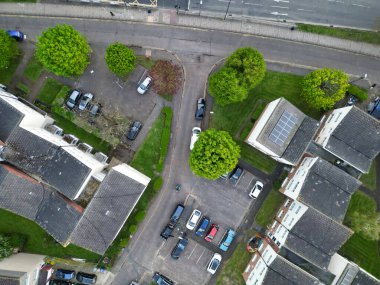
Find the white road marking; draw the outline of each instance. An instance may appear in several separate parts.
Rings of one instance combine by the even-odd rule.
[[[343,4],[344,2],[345,1],[333,0],[328,0],[329,2],[333,2]]]
[[[273,0],[278,3],[280,2],[289,3],[289,1],[285,0]]]
[[[296,9],[299,11],[307,11],[312,12],[314,10],[302,9]]]
[[[285,9],[289,9],[289,7],[276,6],[272,6],[270,7],[276,8]]]
[[[235,3],[235,1],[223,0],[218,0],[219,2],[223,2],[230,3],[228,2]]]
[[[197,265],[199,261],[203,255],[206,250],[206,248],[204,248],[204,251],[202,253],[199,257],[196,263]]]
[[[288,14],[275,12],[271,12],[270,14],[278,16],[288,16]]]
[[[354,3],[351,4],[354,6],[362,7],[366,8],[370,8],[370,6],[363,5]]]
[[[188,259],[191,257],[196,248],[197,248],[198,244],[197,243],[188,257]]]
[[[244,3],[244,4],[248,5],[261,6],[265,6],[263,4],[251,3]]]

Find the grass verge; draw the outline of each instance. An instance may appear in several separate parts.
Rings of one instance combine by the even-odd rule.
[[[136,57],[137,59],[137,64],[138,64],[144,67],[149,70],[150,69],[153,67],[156,62],[156,61],[150,58],[148,58],[144,56],[138,56]]]
[[[8,235],[21,235],[27,238],[23,247],[23,251],[30,253],[40,254],[64,258],[69,258],[73,257],[86,259],[87,261],[96,263],[99,260],[100,256],[77,246],[71,245],[64,247],[59,244],[40,227],[36,223],[17,215],[2,209],[0,209],[0,233]]]
[[[267,71],[263,81],[255,88],[251,91],[249,97],[242,102],[222,107],[215,103],[213,108],[214,114],[210,126],[214,128],[227,131],[235,138],[237,138],[239,130],[244,129],[239,138],[243,138],[243,133],[248,134],[249,130],[246,129],[246,124],[253,124],[256,117],[261,113],[263,106],[260,102],[270,102],[281,97],[285,98],[306,114],[314,118],[319,119],[321,114],[320,112],[309,107],[304,100],[300,97],[302,76],[279,72]],[[240,140],[240,145],[246,145],[242,150],[242,154],[241,158],[251,164],[255,167],[260,169],[266,173],[270,173],[274,170],[276,163],[273,159],[269,158]],[[250,120],[246,121],[248,116],[250,116]]]
[[[345,28],[340,28],[323,26],[299,23],[296,28],[301,31],[313,33],[330,36],[344,39],[359,42],[364,42],[377,45],[380,45],[380,32],[358,30]]]
[[[365,174],[360,177],[360,181],[362,182],[365,187],[373,191],[375,191],[377,186],[376,183],[376,169],[377,165],[376,164],[376,160],[373,160],[373,161],[372,165],[368,174]]]
[[[275,190],[271,190],[271,191],[265,200],[258,212],[255,218],[256,223],[265,228],[268,224],[272,222],[273,218],[276,214],[281,204],[283,204],[284,200],[285,200],[285,196],[279,192]]]
[[[43,103],[51,105],[55,98],[62,88],[64,86],[61,83],[51,78],[48,78],[45,82],[45,83],[41,90],[39,95],[38,95],[37,99],[43,102]]]
[[[24,75],[29,79],[33,81],[35,81],[39,78],[41,74],[44,69],[43,65],[37,60],[36,56],[33,56],[28,63],[24,71]]]
[[[10,83],[18,66],[21,61],[22,57],[22,55],[19,55],[11,60],[10,66],[6,69],[0,70],[0,83],[6,85]]]
[[[242,242],[239,242],[235,250],[230,258],[221,269],[222,270],[217,280],[216,285],[245,285],[245,282],[243,278],[242,273],[245,269],[248,263],[252,256],[246,249],[246,240],[257,233],[253,232],[248,233]]]
[[[171,107],[164,107],[149,132],[144,142],[135,155],[131,163],[131,166],[148,176],[152,178],[152,179],[138,203],[117,237],[113,243],[108,249],[105,256],[111,259],[111,264],[104,267],[109,267],[115,261],[116,257],[123,248],[127,246],[131,235],[133,235],[137,229],[138,224],[142,221],[149,203],[160,189],[163,183],[162,179],[160,176],[167,153],[170,140],[170,136],[171,122],[173,113]]]

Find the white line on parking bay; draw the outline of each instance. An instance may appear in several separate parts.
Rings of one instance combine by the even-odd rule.
[[[299,11],[305,11],[312,12],[314,10],[302,9],[296,9]]]
[[[370,8],[370,6],[368,6],[360,4],[352,3],[353,6],[363,7],[366,8]]]
[[[289,7],[277,6],[272,6],[270,7],[276,8],[285,9],[289,9]]]
[[[189,259],[191,257],[198,245],[197,242],[196,244],[189,256],[187,258]]]
[[[199,257],[196,263],[197,265],[199,261],[203,255],[206,250],[206,249],[205,247],[202,253]]]
[[[343,4],[344,2],[345,1],[333,0],[328,0],[328,2],[333,2]]]
[[[248,5],[261,6],[265,6],[263,4],[251,3],[245,3],[243,4]]]
[[[217,0],[220,2],[224,2],[229,3],[230,2],[231,3],[235,3],[235,1],[223,0]]]

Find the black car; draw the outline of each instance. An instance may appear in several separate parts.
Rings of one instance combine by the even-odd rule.
[[[171,253],[171,257],[174,259],[178,259],[181,254],[185,249],[188,244],[188,240],[185,236],[181,238],[180,239],[176,245],[173,249]]]
[[[167,240],[169,237],[173,237],[172,233],[174,229],[174,228],[170,223],[168,224],[167,224],[165,228],[162,231],[160,235],[163,239]]]
[[[239,180],[241,177],[243,173],[243,168],[242,168],[239,166],[237,166],[233,171],[231,174],[230,179],[235,185]]]
[[[75,275],[75,271],[71,270],[61,269],[57,269],[56,272],[56,278],[66,280],[71,280]]]
[[[198,120],[202,120],[204,117],[206,105],[206,103],[205,99],[201,98],[197,100],[196,110],[195,114],[195,118]]]
[[[174,282],[170,279],[162,274],[158,273],[160,272],[155,272],[152,279],[153,282],[158,285],[174,285]]]
[[[130,140],[135,140],[135,139],[137,136],[142,127],[143,126],[141,122],[137,121],[134,121],[127,135],[127,138]]]
[[[54,280],[50,280],[49,285],[73,285],[76,284],[68,281],[61,280],[58,280],[52,279]]]
[[[76,280],[80,282],[82,283],[80,284],[95,284],[97,279],[97,276],[93,274],[90,274],[82,272],[78,272],[76,276]]]

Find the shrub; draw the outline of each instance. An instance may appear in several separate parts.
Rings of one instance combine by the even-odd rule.
[[[359,99],[360,101],[364,101],[367,100],[368,96],[368,94],[367,90],[358,86],[350,84],[348,88],[347,92],[353,95]]]
[[[132,225],[128,228],[128,230],[130,234],[134,234],[137,230],[137,225],[134,224]]]
[[[121,43],[117,42],[112,44],[107,47],[105,56],[105,60],[109,69],[114,73],[120,76],[125,76],[134,70],[136,63],[136,57],[134,51]]]
[[[1,53],[0,60],[0,70],[2,70],[8,68],[13,58],[15,58],[19,53],[18,47],[15,40],[7,34],[4,30],[0,30],[0,55]]]
[[[142,221],[145,217],[146,214],[145,210],[141,210],[143,211],[140,211],[136,214],[135,219],[136,222],[138,223]]]

